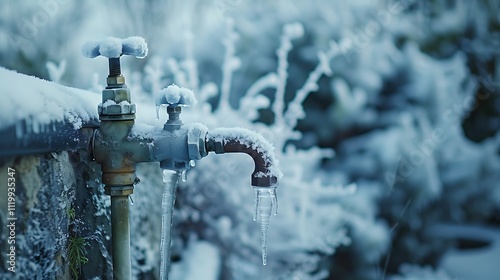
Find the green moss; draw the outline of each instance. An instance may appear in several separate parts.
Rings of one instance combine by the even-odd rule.
[[[81,265],[88,263],[88,259],[89,258],[85,257],[86,252],[85,248],[86,242],[84,238],[80,237],[70,236],[68,245],[69,249],[68,251],[70,270],[72,275],[74,279],[78,279],[81,269]]]
[[[74,227],[76,215],[76,211],[73,207],[67,208],[67,214],[69,218],[70,222],[69,228],[70,230],[70,236],[68,240],[68,253],[70,272],[73,279],[78,279],[81,271],[81,266],[87,263],[88,259],[85,255],[87,254],[85,247],[87,243],[84,237],[78,237]]]
[[[72,208],[68,208],[67,210],[67,214],[70,220],[70,221],[74,221],[75,217],[76,217],[76,213],[74,208],[70,207]]]

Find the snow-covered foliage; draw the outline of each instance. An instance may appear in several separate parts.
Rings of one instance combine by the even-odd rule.
[[[426,234],[429,226],[442,222],[483,222],[500,203],[499,178],[499,124],[497,104],[500,77],[498,53],[498,4],[494,1],[413,1],[332,1],[328,0],[302,1],[169,1],[131,2],[123,0],[116,4],[105,4],[89,1],[82,5],[60,4],[45,25],[33,26],[30,16],[40,11],[24,3],[15,7],[25,12],[17,34],[11,35],[12,22],[0,27],[0,56],[9,68],[26,59],[38,67],[19,63],[21,70],[68,84],[100,90],[105,86],[92,79],[93,71],[103,83],[105,74],[101,68],[77,57],[80,44],[89,38],[139,34],[147,39],[151,56],[138,63],[124,62],[123,70],[134,101],[151,104],[151,108],[138,106],[138,121],[152,123],[154,98],[159,96],[171,103],[181,99],[177,86],[192,89],[199,103],[194,107],[185,109],[180,117],[185,123],[201,122],[211,129],[219,127],[242,127],[257,131],[273,144],[284,176],[278,188],[279,215],[271,218],[267,267],[261,266],[259,228],[252,220],[252,190],[249,179],[253,167],[250,159],[244,155],[209,155],[188,172],[188,181],[179,187],[174,221],[172,277],[177,280],[200,277],[190,270],[201,260],[210,259],[198,268],[214,279],[308,279],[345,278],[382,279],[390,274],[402,273],[393,279],[445,279],[460,276],[437,269],[426,269],[425,264],[437,265],[437,260],[449,245]],[[158,266],[159,226],[147,220],[160,215],[161,175],[155,164],[138,168],[142,183],[136,189],[132,211],[132,251],[135,276],[153,271]],[[72,28],[78,21],[49,36],[50,29],[65,18],[73,6],[93,11],[79,28]],[[64,64],[42,63],[40,56]],[[112,5],[114,13],[108,15],[102,6]],[[17,56],[8,55],[11,46],[16,46]],[[56,36],[68,43],[61,48],[57,43]],[[14,9],[0,9],[0,15],[6,15]],[[416,263],[423,266],[401,266],[402,263]],[[140,126],[136,131],[146,131],[152,127]],[[108,24],[100,24],[105,17]]]

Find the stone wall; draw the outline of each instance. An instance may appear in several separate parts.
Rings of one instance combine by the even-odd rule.
[[[86,157],[83,152],[62,152],[42,155],[26,156],[8,159],[0,165],[0,279],[73,279],[76,271],[83,280],[97,277],[101,279],[110,279],[112,270],[109,249],[109,242],[105,242],[110,235],[109,209],[106,209],[99,179],[99,166],[81,159]],[[8,167],[15,169],[15,224],[15,243],[9,244],[8,239],[10,231],[7,225],[13,220],[8,220],[8,201]],[[71,249],[80,248],[89,262],[81,266],[77,259],[70,257]],[[8,271],[10,246],[15,246],[15,277]],[[84,247],[75,245],[76,240],[84,241]]]

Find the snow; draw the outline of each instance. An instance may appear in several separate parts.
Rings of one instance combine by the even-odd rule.
[[[140,37],[129,37],[125,39],[121,39],[113,37],[108,37],[104,39],[99,41],[97,40],[93,40],[85,42],[82,47],[82,53],[85,57],[94,58],[100,55],[109,58],[119,58],[122,54],[134,56],[138,58],[143,58],[147,56],[148,52],[148,48],[146,43],[144,39]]]
[[[116,105],[116,102],[114,100],[108,99],[110,100],[106,100],[103,104],[102,102],[102,107],[107,107],[112,105]]]
[[[133,37],[129,37],[122,40],[123,52],[124,53],[130,55],[132,55],[138,58],[144,58],[147,56],[148,52],[148,48],[144,38],[137,36],[131,36]]]
[[[161,91],[162,94],[164,94],[166,99],[169,104],[174,104],[179,103],[180,97],[180,88],[177,86],[173,84],[172,84]]]
[[[112,37],[108,37],[100,42],[99,45],[99,51],[100,55],[101,55],[108,58],[117,58],[121,56],[122,54],[122,42],[120,39]]]
[[[172,84],[161,90],[159,94],[156,99],[157,101],[157,105],[166,103],[169,104],[177,104],[187,106],[195,106],[198,102],[193,91],[187,88],[181,87],[174,84]]]
[[[140,122],[136,122],[132,128],[130,133],[130,137],[144,139],[151,139],[158,135],[162,130],[162,128],[158,126],[151,125],[144,123]]]
[[[75,130],[79,128],[84,124],[98,120],[97,109],[97,105],[100,101],[100,95],[98,94],[78,89],[67,87],[34,77],[20,74],[16,72],[0,67],[0,89],[3,99],[0,103],[0,130],[17,123],[22,120],[29,120],[34,132],[40,131],[45,126],[51,125],[54,122],[68,122],[74,125]]]

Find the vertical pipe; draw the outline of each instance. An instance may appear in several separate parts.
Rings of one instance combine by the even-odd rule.
[[[129,200],[128,195],[120,195],[116,196],[111,196],[111,212],[112,234],[112,249],[113,271],[113,279],[118,280],[127,280],[131,279],[131,270],[130,247],[130,237],[129,214]]]
[[[116,77],[121,75],[120,59],[119,57],[117,58],[109,58],[109,77]]]

